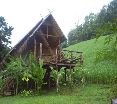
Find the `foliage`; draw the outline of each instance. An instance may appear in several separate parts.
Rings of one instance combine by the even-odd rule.
[[[0,76],[0,93],[1,95],[4,88],[4,79],[3,81],[2,76]]]
[[[27,67],[26,68],[24,72],[24,75],[22,79],[28,82],[30,78],[34,80],[37,86],[34,87],[38,87],[34,90],[38,89],[36,90],[40,91],[42,86],[44,77],[45,75],[45,71],[43,67],[43,61],[41,58],[38,62],[35,56],[34,58],[34,55],[31,53],[30,53],[25,60],[25,63]]]
[[[0,60],[1,62],[4,56],[5,56],[9,49],[9,45],[11,42],[10,40],[12,29],[13,31],[13,27],[9,26],[8,25],[5,20],[5,18],[1,16],[0,19]]]
[[[32,95],[32,91],[30,90],[24,90],[19,94],[22,96],[28,96]]]
[[[68,44],[66,39],[62,44],[61,42],[61,47],[64,48],[68,47]]]
[[[97,54],[97,60],[100,61],[106,60],[110,60],[115,63],[117,63],[117,54],[116,56],[117,52],[117,32],[116,34],[117,30],[116,28],[117,24],[117,19],[115,19],[110,22],[104,24],[100,30],[99,28],[99,32],[97,36],[98,39],[101,35],[99,34],[109,34],[105,39],[105,43],[104,44],[109,46],[104,49],[98,51]]]
[[[22,65],[23,61],[21,57],[19,58],[10,58],[10,61],[11,62],[7,63],[6,67],[7,65],[6,70],[6,72],[4,73],[6,77],[11,77],[12,76],[15,80],[16,78],[16,95],[18,92],[19,80],[21,77],[23,69],[25,69],[24,65],[23,64]]]
[[[77,77],[76,72],[76,70],[73,71],[72,69],[67,69],[66,72],[66,85],[71,89],[69,90],[73,90],[74,87],[77,81],[75,80],[77,80],[75,76],[76,75]]]
[[[41,58],[38,63],[37,61],[36,63],[36,61],[35,57],[30,54],[30,57],[33,57],[31,58],[30,59],[31,64],[32,63],[30,67],[32,72],[32,79],[34,79],[36,81],[37,85],[37,90],[39,91],[41,88],[43,83],[44,75],[45,77],[45,72],[46,72],[43,67],[43,61]],[[32,60],[33,59],[33,62]]]
[[[21,80],[25,81],[27,85],[27,90],[28,88],[28,83],[30,79],[33,79],[36,84],[37,84],[37,88],[34,90],[38,90],[38,91],[40,90],[43,83],[43,79],[45,75],[45,70],[43,68],[43,60],[40,59],[38,63],[32,54],[27,55],[29,56],[23,58],[21,57],[17,58],[19,57],[10,58],[9,62],[10,60],[10,62],[6,64],[6,67],[4,71],[3,72],[2,76],[4,79],[4,75],[6,77],[11,77],[16,80],[16,95],[18,92],[18,88],[19,88],[21,84],[18,83],[22,83]]]
[[[82,84],[84,87],[86,76],[86,74],[89,72],[82,66],[76,66],[74,70],[75,70],[73,76],[74,82],[77,84]]]
[[[69,44],[73,44],[79,42],[87,40],[94,38],[96,34],[96,30],[97,24],[96,23],[97,15],[93,13],[90,13],[89,15],[85,17],[85,22],[83,24],[76,26],[76,28],[69,32],[68,37],[68,42]]]
[[[56,83],[56,92],[58,93],[60,85],[59,85],[62,78],[63,78],[64,73],[63,69],[64,71],[64,67],[62,67],[58,72],[58,70],[53,68],[52,66],[51,69],[52,70],[51,73],[51,77],[53,77],[55,79]]]
[[[23,70],[23,75],[22,80],[28,82],[30,78],[32,78],[31,72],[28,70],[26,68],[24,72]]]
[[[111,87],[110,92],[110,97],[113,98],[117,98],[117,84],[115,84]]]
[[[7,71],[6,74],[7,76],[12,75],[10,76],[17,77],[21,75],[21,73],[20,73],[24,68],[22,64],[22,60],[23,61],[21,57],[19,58],[11,58],[9,63],[7,63],[6,67],[7,65],[6,70]]]

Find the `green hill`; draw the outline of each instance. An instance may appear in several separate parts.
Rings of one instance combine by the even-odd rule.
[[[94,39],[78,43],[79,44],[72,45],[66,48],[68,50],[81,51],[83,52],[84,60],[84,69],[86,73],[85,74],[86,79],[89,81],[95,82],[97,83],[101,82],[99,83],[111,83],[114,78],[117,77],[117,65],[114,64],[110,61],[105,61],[95,64],[95,62],[96,52],[108,46],[103,44],[105,43],[104,42],[105,36],[102,37],[100,37],[96,42],[96,39]]]

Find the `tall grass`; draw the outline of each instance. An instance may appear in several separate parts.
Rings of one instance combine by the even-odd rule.
[[[117,77],[117,65],[113,63],[110,61],[106,61],[100,62],[95,64],[95,60],[97,51],[98,51],[107,47],[109,47],[109,45],[104,45],[105,36],[102,36],[104,37],[100,37],[96,42],[96,39],[94,39],[86,41],[73,45],[72,45],[65,49],[69,50],[80,51],[81,51],[83,52],[84,60],[85,77],[87,82],[94,83],[100,83],[107,84],[112,83],[114,82],[115,84]],[[80,76],[79,74],[78,76]]]

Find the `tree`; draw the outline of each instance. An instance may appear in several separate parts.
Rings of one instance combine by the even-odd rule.
[[[85,36],[85,40],[89,40],[90,39],[95,38],[96,34],[96,30],[97,22],[96,24],[97,15],[93,14],[95,13],[90,13],[89,15],[85,17],[85,23],[83,25],[83,30],[82,31]]]
[[[68,42],[69,44],[73,44],[79,42],[91,39],[96,37],[97,21],[96,23],[97,15],[93,13],[90,13],[89,15],[85,17],[85,22],[83,24],[76,26],[76,28],[69,32],[68,37]]]
[[[97,52],[97,56],[96,57],[97,61],[100,61],[98,62],[106,60],[110,60],[115,63],[117,63],[117,27],[116,29],[117,23],[117,19],[113,19],[113,21],[111,21],[102,25],[101,27],[102,27],[99,31],[98,35],[97,36],[98,39],[101,35],[102,34],[108,34],[105,39],[105,44],[109,46],[108,47],[104,49],[98,51],[100,52]]]
[[[10,38],[12,33],[11,33],[13,29],[13,27],[9,26],[8,27],[8,22],[7,24],[4,18],[4,17],[1,16],[0,19],[0,63],[1,61],[8,51],[10,47],[10,42],[11,44]]]
[[[117,25],[117,2],[116,0],[112,0],[114,1],[110,2],[110,4],[104,8],[103,8],[99,14],[99,16],[98,20],[104,21],[100,24],[100,25],[98,29],[97,36],[97,38],[101,36],[102,35],[107,35],[105,39],[105,44],[109,45],[108,46],[108,48],[101,50],[98,52],[97,53],[97,60],[101,61],[106,60],[110,60],[115,63],[117,63],[117,27],[116,29]]]

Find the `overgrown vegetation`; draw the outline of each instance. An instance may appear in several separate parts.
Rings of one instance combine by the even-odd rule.
[[[113,80],[114,77],[115,79],[117,75],[116,66],[117,68],[116,64],[113,63],[109,60],[105,60],[99,63],[95,64],[96,54],[97,51],[100,50],[104,49],[104,48],[108,47],[108,45],[104,45],[105,39],[106,37],[105,36],[101,37],[96,41],[96,39],[94,39],[83,42],[73,45],[72,45],[65,49],[77,51],[81,51],[83,52],[84,60],[84,67],[83,76],[85,76],[86,83],[95,83],[100,84],[98,83],[106,84],[110,84],[114,81],[115,81],[114,83],[117,83],[115,82],[117,81]],[[82,73],[82,71],[79,67],[76,73],[77,73],[77,79],[81,79]]]
[[[30,80],[32,80],[31,84],[33,85],[33,90],[40,92],[43,82],[44,74],[45,76],[45,71],[43,67],[43,60],[41,59],[40,58],[39,63],[36,59],[32,54],[31,55],[30,53],[26,59],[21,57],[19,58],[10,58],[10,62],[8,63],[7,63],[6,67],[1,73],[1,79],[2,77],[1,81],[4,80],[6,81],[4,85],[2,86],[1,90],[5,91],[6,90],[14,89],[15,87],[15,94],[17,95],[20,90],[22,91],[23,90],[30,90],[29,85],[30,84],[28,84]],[[23,89],[22,87],[22,83],[25,82],[26,84],[26,86],[23,86]],[[10,83],[11,85],[6,85]],[[7,87],[9,86],[9,88]]]
[[[55,68],[51,67],[51,71],[52,69],[51,73],[51,77],[53,77],[56,83],[56,91],[58,94],[60,86],[60,82],[63,78],[64,73],[63,69],[65,68],[61,68],[59,72],[58,69],[53,69]]]

